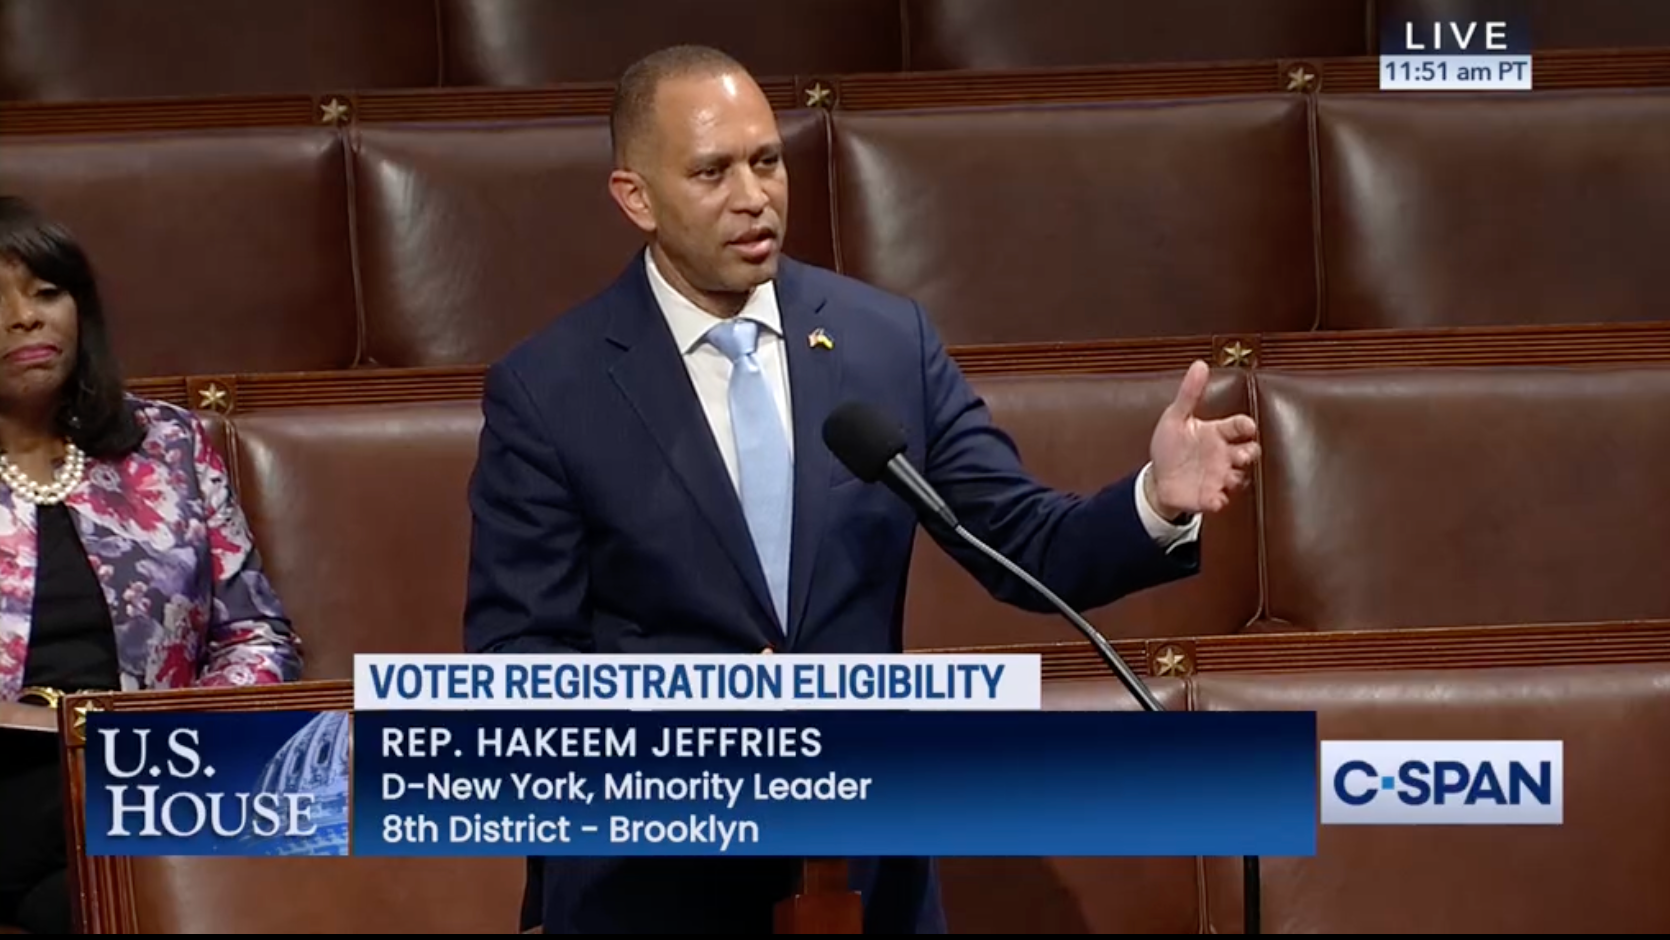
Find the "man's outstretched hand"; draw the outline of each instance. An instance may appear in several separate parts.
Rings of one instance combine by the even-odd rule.
[[[1195,361],[1187,371],[1174,401],[1164,411],[1151,438],[1150,453],[1152,468],[1147,478],[1147,497],[1153,508],[1169,521],[1193,513],[1220,511],[1229,505],[1232,494],[1247,486],[1260,452],[1255,421],[1248,415],[1240,414],[1218,420],[1204,420],[1196,416],[1211,372],[1205,362]]]

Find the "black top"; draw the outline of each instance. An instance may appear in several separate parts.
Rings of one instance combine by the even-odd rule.
[[[81,542],[69,509],[61,504],[38,506],[37,580],[24,686],[44,686],[67,692],[90,690],[120,690],[120,674],[112,618],[96,573]]]

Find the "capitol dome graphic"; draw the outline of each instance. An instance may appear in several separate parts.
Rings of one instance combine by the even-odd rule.
[[[308,794],[313,796],[310,818],[315,830],[309,837],[275,836],[246,836],[245,843],[258,855],[348,855],[351,725],[348,713],[335,712],[318,714],[288,740],[263,767],[252,789],[257,793]]]

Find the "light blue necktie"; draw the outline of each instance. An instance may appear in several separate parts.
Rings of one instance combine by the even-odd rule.
[[[713,327],[707,335],[708,340],[732,361],[733,367],[729,388],[729,406],[736,446],[740,494],[745,516],[769,587],[780,624],[787,630],[788,579],[791,549],[793,472],[791,453],[771,385],[755,356],[760,326],[756,321],[735,317]]]

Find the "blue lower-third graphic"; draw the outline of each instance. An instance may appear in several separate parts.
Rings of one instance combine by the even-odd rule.
[[[1317,756],[1315,716],[1309,713],[943,712],[448,712],[360,712],[355,715],[353,854],[395,856],[902,856],[1308,856],[1316,852]]]

